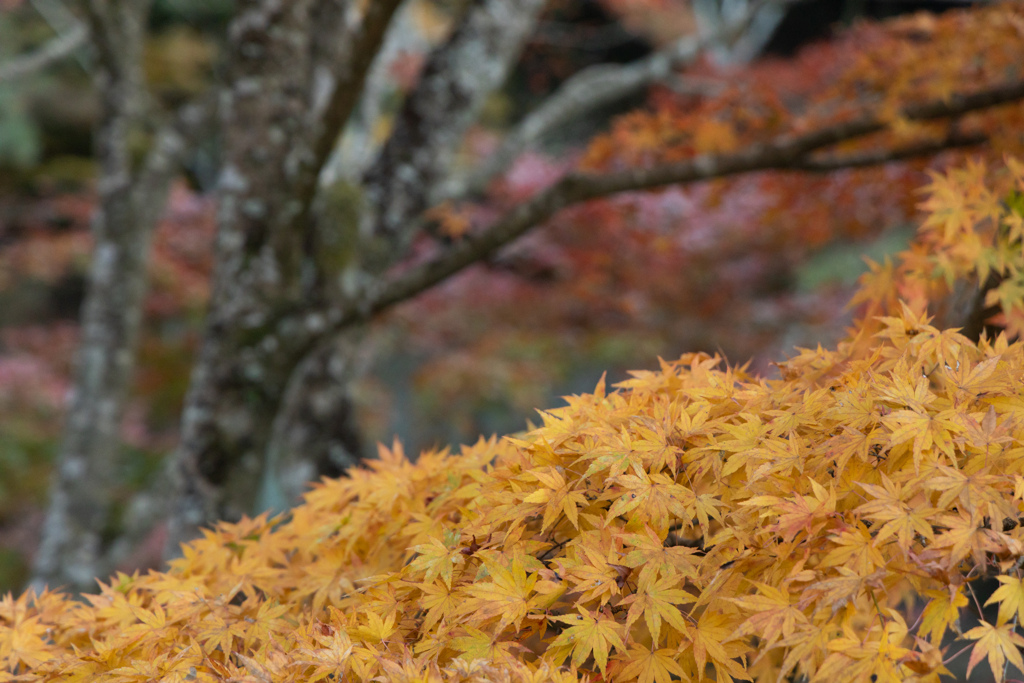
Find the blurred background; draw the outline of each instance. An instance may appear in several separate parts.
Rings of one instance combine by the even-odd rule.
[[[822,175],[770,172],[654,193],[629,194],[571,209],[492,258],[388,314],[371,328],[369,371],[355,386],[356,407],[365,456],[397,435],[410,453],[523,430],[538,408],[559,404],[559,396],[591,390],[605,371],[611,383],[692,349],[718,353],[770,376],[773,364],[795,346],[830,344],[842,336],[852,314],[843,307],[868,255],[877,261],[907,245],[927,171],[993,150],[948,151],[935,157]],[[76,29],[77,20],[61,0],[0,0],[0,592],[19,588],[26,578],[43,514],[72,368],[91,242],[88,226],[95,199],[92,133],[99,112],[85,48],[23,76],[3,72],[3,63]],[[654,86],[642,95],[564,126],[516,163],[496,185],[491,203],[472,208],[473,215],[448,214],[437,229],[451,240],[468,224],[532,195],[574,164],[603,168],[701,151],[707,140],[728,142],[751,110],[796,110],[836,85],[879,32],[875,20],[900,16],[905,31],[929,32],[929,17],[970,3],[825,0],[799,4],[753,34],[746,50],[703,60],[688,70],[686,84]],[[209,285],[216,208],[212,193],[218,161],[218,139],[200,143],[174,186],[155,239],[144,333],[131,403],[123,428],[123,447],[130,455],[117,483],[124,500],[153,479],[177,438],[179,414],[198,340]],[[510,80],[491,101],[461,153],[467,166],[493,151],[504,130],[571,76],[594,63],[629,63],[698,28],[701,2],[684,0],[552,0]],[[152,93],[172,106],[204,93],[217,82],[221,41],[234,5],[228,0],[157,0],[144,62]],[[350,150],[379,143],[429,49],[442,38],[460,0],[414,0],[401,16],[402,41],[383,56],[386,82],[371,125],[342,141]],[[645,147],[645,136],[654,125],[679,127],[679,149]],[[124,567],[147,563],[144,551]]]

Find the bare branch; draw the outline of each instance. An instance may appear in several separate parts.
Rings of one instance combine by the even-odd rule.
[[[981,145],[988,141],[988,137],[981,134],[964,134],[954,133],[942,139],[918,143],[892,149],[881,149],[864,152],[822,157],[812,157],[789,166],[791,169],[812,173],[826,173],[838,170],[874,166],[897,161],[929,156],[951,149]]]
[[[402,0],[378,0],[369,3],[356,34],[347,42],[348,46],[342,59],[347,61],[340,70],[336,65],[328,65],[337,76],[332,93],[320,120],[320,134],[313,147],[316,158],[314,166],[318,173],[324,167],[345,124],[357,104],[373,60],[379,52],[388,28]],[[316,188],[315,183],[307,192],[312,193]],[[308,203],[312,194],[304,198]]]
[[[383,238],[378,251],[382,257],[394,253],[395,243],[409,238],[413,222],[428,206],[437,185],[447,171],[451,156],[488,95],[503,82],[533,27],[544,4],[544,0],[481,0],[472,4],[448,41],[431,54],[419,82],[407,99],[390,138],[364,179],[372,226],[368,233]],[[389,264],[393,256],[383,259]]]
[[[45,68],[56,62],[65,58],[84,45],[88,36],[88,31],[85,25],[79,24],[67,32],[55,38],[41,47],[29,53],[15,58],[0,66],[0,83],[22,78]]]
[[[703,155],[687,161],[602,174],[573,173],[518,207],[479,234],[472,234],[441,254],[386,281],[356,304],[333,310],[328,316],[331,326],[337,328],[368,318],[429,288],[491,254],[563,209],[578,203],[623,192],[655,189],[669,185],[690,183],[763,170],[826,170],[831,162],[809,158],[811,153],[838,143],[863,137],[886,128],[887,120],[875,112],[855,119],[799,135],[782,136],[770,142],[757,144],[735,153],[720,155]],[[901,113],[907,119],[921,121],[960,116],[970,112],[1024,99],[1024,80],[968,94],[955,95],[947,99],[924,102],[904,108]],[[860,155],[850,158],[854,165],[885,162],[901,153],[898,149],[886,155]]]
[[[404,3],[397,12],[390,25],[376,57],[366,76],[359,101],[346,123],[341,137],[324,169],[320,179],[323,185],[329,185],[341,179],[355,186],[360,184],[362,177],[373,162],[384,141],[378,141],[374,133],[388,103],[406,92],[395,77],[392,67],[407,55],[427,55],[433,45],[428,32],[416,16],[416,5]]]
[[[100,64],[110,75],[113,80],[123,83],[130,83],[131,89],[138,89],[142,83],[141,78],[142,70],[141,65],[125,52],[124,46],[141,38],[145,31],[145,26],[153,0],[138,0],[123,7],[112,7],[110,3],[103,0],[85,0],[82,4],[89,27],[91,43],[96,50]]]
[[[488,158],[482,168],[474,169],[468,177],[455,182],[446,191],[446,196],[453,197],[467,193],[478,194],[498,175],[505,171],[519,154],[550,132],[599,108],[625,99],[653,83],[667,79],[677,70],[693,62],[709,47],[737,39],[765,6],[791,4],[795,0],[762,0],[750,4],[736,19],[705,37],[687,36],[640,60],[626,65],[596,65],[580,71],[564,83],[534,111],[529,114],[506,136],[498,150]]]

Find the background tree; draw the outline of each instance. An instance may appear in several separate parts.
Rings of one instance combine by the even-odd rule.
[[[877,164],[995,138],[1004,150],[1019,145],[1020,106],[997,109],[983,118],[968,114],[1022,98],[1015,6],[980,9],[939,21],[926,17],[865,31],[847,44],[851,67],[836,74],[835,85],[817,92],[783,92],[754,72],[750,80],[727,88],[697,58],[706,48],[743,58],[781,14],[775,2],[706,4],[697,23],[704,34],[650,38],[656,49],[629,64],[596,66],[572,75],[510,129],[500,146],[480,166],[452,164],[472,125],[512,70],[543,9],[541,2],[485,1],[448,7],[440,41],[429,50],[378,151],[367,152],[366,129],[373,130],[374,95],[383,91],[370,60],[402,29],[398,3],[309,2],[288,4],[237,3],[224,37],[219,102],[218,234],[215,272],[204,333],[183,412],[181,440],[173,461],[176,480],[169,546],[194,535],[199,524],[252,511],[258,491],[264,504],[282,505],[312,473],[335,473],[359,457],[348,421],[350,380],[363,371],[360,340],[366,321],[476,263],[529,271],[531,259],[494,256],[503,246],[572,205],[613,195],[772,169],[823,171]],[[70,510],[92,530],[49,543],[37,566],[37,579],[76,585],[112,558],[99,540],[111,519],[71,485],[77,468],[62,466],[49,527],[65,530]],[[501,181],[507,166],[537,141],[595,110],[639,95],[651,88],[650,107],[620,119],[608,134],[596,137],[580,160],[558,164],[534,193]],[[581,209],[623,226],[644,204],[630,197]],[[170,127],[140,144],[144,155],[153,156],[176,129]],[[708,204],[721,200],[727,185],[705,190]],[[279,490],[268,468],[293,476]],[[120,4],[98,3],[100,10],[120,18]],[[353,124],[333,162],[336,143],[349,121]],[[71,422],[68,429],[95,429],[99,422]],[[110,40],[93,21],[93,41]],[[139,309],[124,305],[116,311],[130,319]],[[776,201],[784,205],[786,182],[781,183]],[[637,13],[636,6],[624,2],[618,11]],[[130,338],[118,357],[130,357]]]

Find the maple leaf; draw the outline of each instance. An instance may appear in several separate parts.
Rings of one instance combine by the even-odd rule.
[[[295,651],[294,661],[299,664],[313,667],[313,671],[307,674],[311,683],[319,680],[337,677],[349,668],[349,660],[353,650],[353,646],[349,636],[341,629],[324,624],[314,624],[312,628],[313,639],[317,647],[307,648],[300,648]]]
[[[801,606],[819,598],[821,603],[830,606],[833,614],[849,603],[856,603],[864,593],[872,588],[884,588],[883,579],[887,573],[882,569],[867,575],[862,575],[847,567],[841,566],[836,568],[840,576],[821,580],[807,587],[805,593],[800,602]]]
[[[959,411],[955,409],[948,409],[934,414],[923,410],[896,410],[883,418],[883,422],[891,431],[887,449],[912,440],[915,471],[919,471],[924,452],[935,446],[948,457],[952,464],[956,461],[951,434],[958,434],[964,431]]]
[[[423,625],[424,630],[430,630],[439,621],[445,619],[456,611],[458,600],[449,586],[441,582],[436,581],[432,583],[420,583],[414,584],[424,593],[419,602],[421,607],[427,610]]]
[[[679,583],[681,576],[666,576],[656,581],[640,582],[635,593],[623,599],[621,604],[630,606],[626,619],[626,630],[642,615],[655,644],[660,642],[661,625],[663,620],[678,632],[684,634],[687,630],[686,624],[680,611],[674,605],[695,602],[698,597],[675,586]]]
[[[464,601],[461,608],[461,613],[473,616],[474,620],[485,621],[499,616],[499,630],[509,624],[514,624],[517,631],[530,606],[529,601],[538,578],[536,573],[527,574],[520,553],[514,556],[510,566],[506,566],[488,553],[482,560],[493,581],[469,585],[464,589],[469,598]]]
[[[642,534],[624,534],[619,537],[629,550],[620,561],[624,566],[632,568],[641,568],[638,579],[639,583],[650,582],[656,575],[667,576],[680,576],[687,579],[697,579],[697,573],[693,557],[697,549],[684,546],[666,546],[665,542],[648,525]]]
[[[586,507],[588,503],[583,493],[576,491],[567,483],[563,474],[553,466],[529,471],[520,478],[534,478],[545,487],[533,492],[524,498],[522,502],[541,504],[545,505],[542,527],[542,532],[553,524],[559,515],[564,513],[574,527],[579,528],[578,507]]]
[[[775,496],[755,496],[746,501],[742,501],[741,505],[761,508],[761,519],[778,515],[778,521],[767,528],[780,534],[786,542],[792,541],[801,530],[809,536],[813,535],[817,529],[821,527],[822,520],[835,512],[836,499],[834,491],[828,491],[818,483],[811,480],[813,495],[796,496],[792,498],[782,498]]]
[[[737,425],[727,424],[724,429],[733,438],[720,441],[716,446],[722,450],[733,453],[727,459],[722,471],[722,475],[729,475],[745,466],[749,460],[762,455],[771,455],[764,445],[771,427],[763,423],[760,417],[756,415],[745,415],[743,424]]]
[[[875,537],[876,544],[891,536],[896,535],[898,545],[905,553],[909,551],[916,535],[919,534],[929,541],[934,537],[932,529],[932,517],[938,510],[921,502],[911,506],[906,499],[913,497],[913,489],[893,482],[883,472],[881,476],[883,485],[879,486],[860,482],[859,486],[874,498],[858,507],[857,512],[873,520],[884,522]]]
[[[449,589],[451,588],[454,568],[465,563],[465,555],[461,553],[459,548],[448,547],[438,539],[432,538],[429,543],[416,546],[412,549],[419,555],[410,564],[410,570],[424,572],[423,583],[431,583],[437,576],[441,578]]]
[[[976,513],[972,514],[962,510],[955,514],[940,514],[935,521],[936,525],[946,527],[945,531],[935,537],[932,545],[935,549],[950,548],[946,558],[947,566],[954,567],[969,554],[978,566],[985,565],[985,552],[997,552],[1002,548],[989,535],[989,530],[984,527],[982,517]]]
[[[588,460],[593,460],[584,474],[585,478],[601,472],[607,472],[607,477],[616,477],[630,471],[639,476],[645,473],[643,462],[643,452],[634,449],[632,435],[623,427],[618,434],[617,442],[594,449],[577,459],[576,463]]]
[[[356,626],[353,630],[353,635],[358,635],[362,640],[370,642],[384,642],[397,630],[398,626],[396,622],[396,614],[392,613],[386,617],[382,617],[374,612],[367,611],[364,615],[367,621],[366,625]]]
[[[843,636],[832,639],[828,644],[829,656],[815,674],[813,680],[857,680],[872,679],[895,683],[905,678],[903,663],[911,651],[903,645],[909,629],[902,617],[893,610],[886,610],[888,618],[880,614],[885,620],[881,628],[876,625],[872,627],[868,639],[856,633],[849,624],[843,624]]]
[[[605,525],[616,517],[630,512],[634,512],[630,519],[649,523],[658,528],[668,528],[670,518],[688,518],[687,507],[695,503],[695,496],[691,490],[675,482],[665,474],[659,473],[649,475],[643,471],[637,475],[623,475],[609,478],[607,482],[615,484],[617,489],[624,490],[622,494],[612,493],[616,501],[610,506],[606,516]]]
[[[605,673],[611,646],[621,652],[628,650],[622,639],[623,626],[603,611],[592,612],[582,607],[577,607],[578,614],[551,617],[551,620],[567,624],[567,628],[549,644],[548,654],[555,663],[560,662],[571,653],[573,666],[580,666],[592,655],[602,673]]]
[[[804,625],[809,623],[805,614],[793,603],[788,593],[775,587],[758,582],[753,582],[761,594],[727,599],[748,612],[753,612],[730,638],[740,638],[750,634],[756,634],[765,640],[765,648],[769,650],[780,637],[791,637],[798,625]]]
[[[1024,646],[1024,637],[1017,633],[1014,624],[1004,624],[996,626],[984,622],[964,633],[965,638],[977,641],[971,652],[967,671],[968,677],[974,668],[982,659],[987,657],[993,677],[997,683],[1002,683],[1004,665],[1007,660],[1020,670],[1024,671],[1024,662],[1018,649]]]
[[[602,605],[622,592],[618,579],[620,574],[615,565],[603,558],[590,556],[587,560],[576,563],[565,562],[563,572],[572,583],[574,592],[579,592],[584,603],[598,598]]]
[[[510,641],[497,641],[494,633],[470,627],[465,627],[466,635],[456,637],[451,640],[451,646],[458,651],[467,661],[482,660],[507,664],[515,661],[511,651],[515,649],[525,649],[518,643]]]
[[[963,347],[953,366],[943,365],[943,374],[949,384],[956,390],[957,398],[969,398],[973,400],[986,393],[1001,393],[1005,390],[1006,382],[1003,372],[997,373],[1001,359],[997,356],[975,364],[967,354],[966,347]]]
[[[998,575],[997,579],[1001,585],[996,589],[985,603],[986,606],[995,602],[999,604],[998,617],[998,624],[1003,624],[1016,614],[1016,623],[1021,623],[1024,618],[1024,579],[1012,576]]]
[[[938,508],[945,509],[956,499],[960,508],[971,514],[1000,519],[1013,516],[1017,513],[1000,490],[999,484],[1009,484],[1009,475],[990,474],[992,465],[979,460],[967,464],[964,469],[956,469],[942,465],[937,466],[937,472],[928,476],[923,485],[928,489],[943,492],[936,504]]]
[[[244,638],[244,644],[245,648],[251,648],[257,643],[269,643],[281,630],[281,620],[290,610],[290,606],[271,601],[261,603],[254,618],[247,617]]]
[[[863,523],[858,521],[855,527],[846,529],[829,538],[836,546],[829,551],[821,561],[821,568],[843,566],[861,576],[867,576],[886,564],[886,560],[876,546],[868,529]]]
[[[752,680],[742,665],[735,660],[726,643],[731,632],[735,632],[735,622],[720,612],[706,610],[700,617],[696,626],[688,629],[687,634],[697,666],[698,681],[703,680],[707,663],[710,661],[714,666],[717,674],[745,680]]]
[[[245,639],[246,633],[246,623],[229,618],[225,618],[222,614],[210,613],[203,618],[198,627],[196,638],[204,647],[205,653],[218,649],[227,655],[235,650],[233,646],[235,638]]]
[[[965,426],[965,433],[963,438],[974,447],[983,450],[987,456],[991,451],[993,446],[1000,447],[1004,444],[1012,443],[1013,439],[1011,429],[1012,419],[998,420],[995,405],[990,405],[988,410],[980,422],[970,415],[964,416]]]
[[[660,649],[649,649],[634,644],[628,651],[623,658],[625,665],[619,673],[619,680],[635,680],[639,683],[669,683],[674,680],[689,681],[689,677],[676,658],[677,654],[675,650],[666,648]]]
[[[926,590],[922,593],[931,599],[923,611],[920,632],[928,634],[932,643],[936,645],[940,644],[947,628],[952,626],[956,633],[960,633],[959,623],[960,609],[968,604],[968,598],[963,593],[963,584],[950,586],[945,590]]]

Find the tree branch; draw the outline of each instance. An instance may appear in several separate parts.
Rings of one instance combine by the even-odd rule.
[[[373,225],[366,231],[381,242],[370,247],[374,253],[369,260],[391,265],[397,246],[410,237],[415,220],[429,205],[440,181],[447,172],[451,156],[488,95],[501,85],[535,24],[545,0],[480,0],[473,3],[447,42],[433,51],[413,92],[408,96],[391,135],[374,164],[366,173],[364,185],[368,202],[368,219]]]
[[[709,47],[736,40],[750,24],[761,9],[767,6],[792,4],[797,0],[761,0],[752,3],[733,21],[706,37],[687,36],[640,60],[626,65],[596,65],[580,71],[565,82],[535,110],[526,116],[504,139],[498,150],[479,168],[452,184],[445,194],[449,197],[481,193],[492,180],[506,170],[522,152],[550,132],[599,108],[625,99],[653,83],[669,78],[675,70],[691,64]]]
[[[929,156],[951,149],[981,145],[989,140],[984,134],[966,134],[954,133],[938,140],[926,141],[892,149],[881,149],[864,152],[820,157],[811,157],[790,166],[790,169],[811,173],[826,173],[838,170],[867,167],[914,158]]]
[[[376,0],[369,3],[356,33],[346,42],[348,46],[341,58],[347,61],[337,78],[331,95],[320,120],[320,134],[312,146],[317,159],[314,164],[318,173],[325,165],[345,124],[357,104],[373,60],[379,52],[388,28],[402,0]],[[338,73],[337,64],[330,64],[333,73]],[[309,190],[315,192],[315,185]],[[305,198],[308,203],[312,196]]]
[[[115,81],[123,81],[134,80],[135,74],[140,68],[139,64],[126,63],[125,56],[119,46],[123,47],[128,41],[133,39],[140,29],[138,23],[141,17],[147,17],[152,0],[146,0],[129,12],[113,12],[108,3],[101,0],[85,0],[82,4],[89,29],[91,42],[97,53],[100,63]]]
[[[841,167],[836,160],[814,160],[809,155],[814,151],[884,130],[888,121],[877,113],[869,113],[855,119],[798,135],[781,136],[769,142],[756,144],[738,152],[719,155],[704,155],[682,162],[601,174],[572,173],[477,234],[471,234],[444,252],[383,282],[359,301],[350,302],[327,313],[328,324],[335,329],[366,319],[416,295],[491,254],[563,209],[578,203],[623,192],[649,190],[675,184],[685,184],[762,170],[834,170]],[[900,113],[907,119],[921,121],[960,116],[970,112],[1024,99],[1024,80],[997,86],[971,94],[961,94],[908,106]],[[849,158],[853,166],[890,161],[913,153],[930,153],[938,148],[921,144],[880,154],[861,154]],[[965,144],[973,139],[966,137],[955,141]]]
[[[0,83],[22,78],[45,68],[56,62],[61,60],[70,55],[85,44],[88,37],[88,31],[85,25],[80,24],[35,50],[0,65]]]

